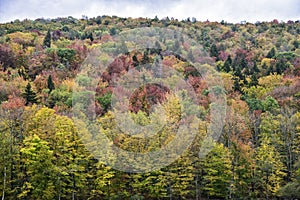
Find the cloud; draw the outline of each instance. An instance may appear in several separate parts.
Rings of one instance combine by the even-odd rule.
[[[195,17],[199,20],[219,21],[224,20],[230,22],[238,22],[245,20],[250,22],[263,21],[269,21],[274,19],[285,20],[299,20],[300,16],[300,5],[298,0],[252,0],[251,2],[248,0],[163,0],[99,0],[54,0],[50,1],[34,0],[12,0],[8,1],[4,0],[0,0],[0,22],[6,22],[18,19],[26,19],[24,18],[34,19],[43,17],[46,18],[73,16],[78,18],[84,15],[91,17],[102,15],[114,15],[124,17],[153,17],[157,15],[160,19],[167,16],[179,19],[185,19],[189,17]]]
[[[194,16],[200,20],[204,20],[208,19],[212,21],[217,21],[224,20],[232,22],[238,22],[244,20],[252,22],[261,21],[268,21],[272,20],[276,18],[282,20],[294,19],[299,19],[300,15],[300,4],[298,4],[298,0],[285,0],[287,1],[275,0],[272,1],[268,0],[252,0],[251,2],[247,0],[238,0],[240,1],[232,0],[190,0],[188,1],[182,1],[176,5],[174,9],[169,11],[168,15],[175,16],[179,18],[186,18],[190,16]]]

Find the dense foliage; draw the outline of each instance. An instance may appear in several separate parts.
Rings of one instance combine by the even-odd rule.
[[[26,20],[0,24],[0,196],[4,199],[171,199],[273,199],[278,198],[295,199],[300,196],[300,25],[299,21],[277,22],[279,21],[235,24],[211,22],[199,22],[189,19],[182,21],[166,18],[161,20],[142,18],[135,19],[104,16],[93,18],[76,19],[71,17],[65,18]],[[85,76],[76,76],[82,63],[92,49],[101,45],[114,45],[113,36],[136,27],[179,27],[190,37],[200,43],[213,59],[215,68],[220,73],[225,87],[227,100],[226,120],[221,136],[217,142],[211,141],[212,149],[205,158],[199,157],[198,150],[203,137],[207,134],[209,121],[210,97],[208,88],[194,68],[185,60],[162,49],[161,44],[156,44],[158,51],[149,49],[130,52],[113,61],[102,75],[96,90],[95,107],[97,119],[102,126],[102,132],[109,136],[113,143],[126,150],[146,152],[168,143],[172,138],[180,113],[177,100],[167,88],[152,84],[136,89],[130,100],[130,111],[134,120],[140,124],[148,124],[151,106],[155,104],[162,104],[167,111],[167,117],[172,125],[162,130],[158,139],[141,143],[120,132],[116,127],[114,114],[110,111],[112,92],[112,80],[115,75],[121,76],[131,69],[147,63],[155,62],[157,55],[161,57],[163,65],[173,67],[183,75],[197,93],[201,121],[197,137],[187,152],[169,166],[156,171],[139,174],[121,172],[103,164],[93,157],[83,144],[79,136],[87,130],[79,130],[72,118],[72,98],[81,98],[89,93],[73,95],[73,89],[76,88],[75,80],[83,85],[88,84],[89,78]],[[192,50],[186,54],[191,61],[195,59]],[[175,52],[180,42],[176,40],[173,45]]]

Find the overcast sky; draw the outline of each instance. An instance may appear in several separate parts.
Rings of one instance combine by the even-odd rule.
[[[203,21],[208,19],[210,21],[219,21],[224,20],[228,22],[239,22],[245,20],[249,22],[264,21],[269,21],[276,19],[285,21],[290,20],[300,20],[300,0],[51,0],[0,0],[0,23],[7,22],[17,19],[21,19],[51,18],[72,16],[80,19],[82,15],[93,17],[107,15],[116,15],[122,17],[148,17],[153,18],[157,15],[160,19],[167,16],[179,19],[185,19],[188,17],[194,17],[198,20]]]

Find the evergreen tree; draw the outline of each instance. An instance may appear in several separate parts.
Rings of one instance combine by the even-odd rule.
[[[136,68],[139,64],[139,62],[136,55],[133,55],[132,59],[133,63],[133,64]]]
[[[50,30],[48,30],[43,42],[43,46],[46,48],[50,48],[51,46],[51,35]]]
[[[181,53],[179,40],[177,39],[176,38],[173,48],[173,52],[176,54],[180,54]]]
[[[92,32],[90,32],[87,37],[89,38],[92,43],[94,40],[94,38]]]
[[[258,82],[257,73],[253,73],[250,77],[251,80],[250,85],[250,86],[254,86],[258,85]]]
[[[226,60],[223,66],[223,70],[228,73],[229,72],[231,71],[232,60],[230,55],[229,55]]]
[[[158,50],[159,53],[162,49],[162,48],[159,42],[157,40],[155,43],[155,49]]]
[[[51,92],[51,91],[55,89],[55,87],[54,83],[52,79],[52,77],[50,74],[48,77],[47,84],[49,91],[50,94]]]
[[[274,58],[276,54],[275,48],[273,47],[268,53],[266,57],[267,58]]]
[[[218,59],[219,54],[216,44],[212,44],[211,48],[210,49],[210,56],[213,57],[217,58]]]
[[[237,91],[241,92],[241,90],[240,79],[238,77],[234,77],[233,80],[234,80],[234,84],[233,87],[235,91]]]
[[[296,198],[300,197],[300,159],[295,166],[298,168],[297,171],[297,173],[295,179],[291,182],[288,183],[279,190],[280,197],[282,197],[286,199],[298,199]]]
[[[256,73],[260,72],[260,71],[255,61],[253,65],[252,73]]]
[[[37,103],[37,98],[36,93],[32,90],[31,85],[32,84],[28,83],[25,89],[25,93],[24,91],[23,95],[26,101],[26,104],[24,105],[29,105],[30,103],[35,104],[33,103]]]
[[[142,64],[144,65],[149,63],[150,62],[149,53],[149,49],[146,49],[144,52],[143,57],[141,63]]]
[[[195,58],[194,58],[192,50],[190,49],[188,53],[188,59],[192,62],[196,61],[195,60]]]

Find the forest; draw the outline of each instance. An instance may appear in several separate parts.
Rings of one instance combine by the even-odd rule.
[[[173,18],[123,18],[115,16],[83,17],[79,19],[71,17],[54,19],[18,20],[0,24],[0,196],[2,200],[46,200],[57,199],[88,200],[109,199],[148,200],[171,199],[175,200],[238,199],[300,199],[300,21],[279,22],[276,18],[272,22],[238,23],[199,21],[190,18],[181,21]],[[136,152],[145,154],[178,143],[190,141],[190,145],[177,158],[168,163],[163,158],[143,166],[132,164],[140,161],[136,158],[127,157],[121,152]],[[143,74],[142,79],[158,80],[156,73],[142,70],[156,67],[158,62],[162,74],[176,71],[162,78],[163,85],[146,81],[133,90],[119,87],[126,78],[135,81],[134,72]],[[121,127],[124,107],[128,118],[139,127],[147,127],[135,130],[137,135],[146,135],[149,128],[157,133],[149,137],[133,137],[128,130]],[[139,48],[131,41],[153,42],[152,48]],[[170,37],[161,30],[179,30],[184,36]],[[132,41],[117,39],[129,32],[134,33]],[[155,31],[144,38],[143,30],[156,30],[160,38],[154,39]],[[163,118],[158,109],[164,110],[164,125],[153,124]],[[96,156],[94,150],[107,158],[108,163]],[[122,149],[118,154],[109,151],[113,146]],[[109,138],[105,145],[96,142],[104,137]],[[205,75],[211,71],[217,80]],[[179,128],[190,122],[189,129]],[[216,122],[219,135],[214,137]],[[108,66],[97,72],[104,62]],[[171,153],[176,153],[182,146],[178,146]],[[185,97],[189,94],[188,87],[194,97]],[[127,97],[127,107],[122,100]],[[192,140],[190,129],[195,133]],[[93,66],[94,61],[98,62],[97,67]],[[100,74],[95,78],[92,73]],[[181,80],[185,83],[178,87]],[[162,167],[156,166],[157,161]]]

